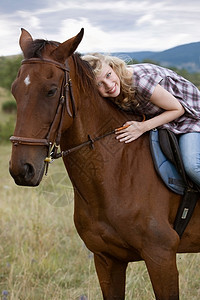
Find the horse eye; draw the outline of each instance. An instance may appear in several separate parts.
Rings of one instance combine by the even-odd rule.
[[[57,90],[57,88],[52,88],[52,89],[48,91],[47,96],[47,97],[51,97],[55,95]]]

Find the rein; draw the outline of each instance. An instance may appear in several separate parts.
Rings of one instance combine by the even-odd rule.
[[[120,127],[106,133],[100,136],[95,137],[93,140],[89,134],[88,136],[88,140],[74,147],[67,150],[62,151],[56,155],[55,159],[66,156],[67,155],[80,149],[85,146],[90,145],[93,150],[94,146],[94,143],[104,138],[117,132],[130,126],[131,125],[127,125]],[[144,114],[142,122],[144,122],[146,118]]]
[[[94,144],[95,142],[100,140],[106,137],[115,133],[116,132],[116,128],[115,130],[113,130],[104,134],[104,135],[99,136],[93,139],[92,139],[90,135],[88,135],[88,140],[74,147],[67,150],[62,151],[59,153],[57,153],[56,157],[53,158],[55,159],[59,159],[57,158],[63,157],[67,155],[80,149],[85,146],[90,145],[92,149],[94,148]]]

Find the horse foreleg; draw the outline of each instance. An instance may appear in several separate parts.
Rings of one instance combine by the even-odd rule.
[[[103,295],[103,299],[106,300],[124,300],[125,298],[125,283],[126,273],[127,263],[122,262],[117,260],[114,258],[109,257],[102,254],[95,254],[94,256],[94,260],[97,273],[101,288]]]
[[[156,250],[152,256],[151,256],[149,252],[145,257],[145,261],[149,274],[152,284],[154,290],[155,296],[157,300],[179,300],[178,273],[177,267],[176,264],[176,254],[174,253],[163,254],[161,253],[160,252],[158,256],[155,256]]]

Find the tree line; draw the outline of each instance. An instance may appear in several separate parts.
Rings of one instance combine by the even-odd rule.
[[[0,57],[0,86],[9,90],[11,89],[12,82],[14,81],[16,77],[21,64],[22,59],[23,59],[22,55],[15,55],[17,56]],[[177,73],[190,81],[194,84],[199,88],[200,88],[200,73],[190,73],[186,70],[184,69],[179,69],[172,66],[173,67],[168,67],[173,70]],[[149,60],[144,60],[143,62],[151,63],[159,65],[159,63]],[[126,63],[130,64],[134,64],[139,63],[138,61],[134,60],[130,60],[130,61]]]

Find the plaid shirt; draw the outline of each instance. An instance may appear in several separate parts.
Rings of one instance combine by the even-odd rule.
[[[173,71],[153,64],[143,63],[145,64],[141,64],[131,65],[134,71],[133,74],[133,83],[136,89],[135,97],[138,102],[137,108],[133,108],[135,112],[145,114],[147,118],[151,118],[163,112],[163,110],[155,105],[149,101],[152,94],[158,83],[165,89],[178,99],[185,109],[185,114],[170,123],[160,126],[163,128],[167,128],[177,134],[185,133],[190,132],[200,132],[200,92],[197,87],[190,82],[184,78],[180,76]]]

